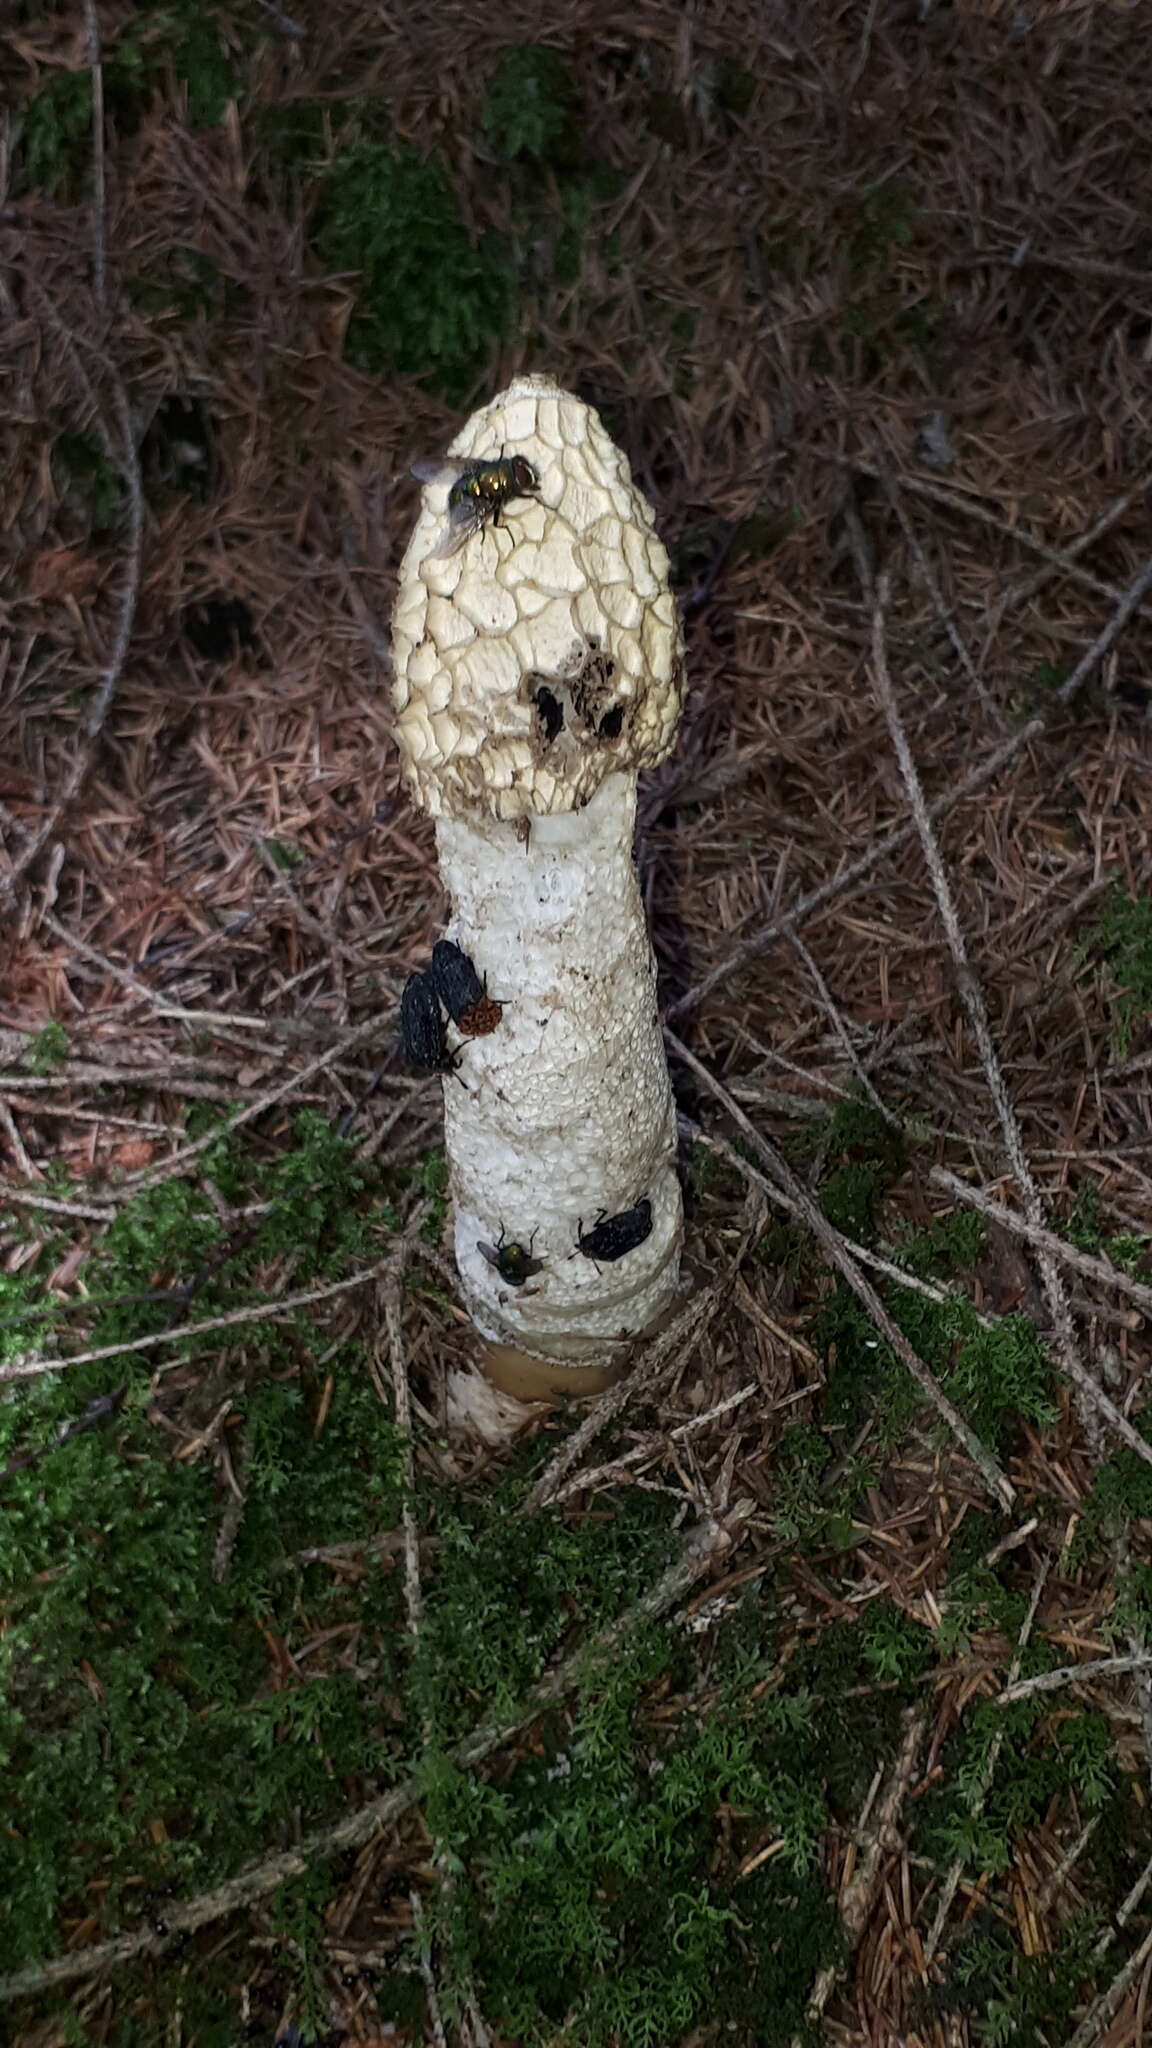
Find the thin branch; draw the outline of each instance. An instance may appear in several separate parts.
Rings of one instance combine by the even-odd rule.
[[[1152,584],[1152,558],[1150,558],[1128,585],[1116,610],[1060,689],[1060,696],[1065,701],[1071,699],[1081,687],[1093,669],[1110,649],[1128,621],[1139,606],[1144,595]]]
[[[112,650],[86,723],[86,740],[79,748],[60,795],[38,829],[27,837],[21,853],[12,855],[9,872],[0,885],[0,896],[11,903],[18,882],[34,861],[81,790],[95,759],[98,744],[125,661],[134,628],[140,587],[144,522],[144,494],[132,420],[125,395],[118,379],[113,384],[113,399],[120,435],[119,451],[109,435],[97,410],[97,425],[110,460],[120,471],[128,494],[128,527],[118,623]]]
[[[1011,1684],[995,1696],[995,1704],[1005,1706],[1034,1695],[1108,1676],[1152,1669],[1152,1654],[1145,1652],[1114,1656],[1066,1666]]]
[[[954,897],[895,696],[887,660],[885,625],[887,581],[882,577],[873,616],[872,676],[875,693],[885,714],[952,959],[955,977],[999,1122],[1008,1159],[1021,1192],[1028,1221],[1041,1228],[1046,1227],[1043,1205],[1029,1166],[1021,1132],[996,1051],[984,999],[968,957]],[[1080,1407],[1087,1425],[1090,1407],[1105,1413],[1100,1389],[1080,1360],[1076,1334],[1061,1275],[1049,1252],[1038,1250],[1038,1266],[1063,1370],[1088,1398]],[[1126,1422],[1127,1431],[1142,1444],[1137,1432]],[[1152,1449],[1144,1445],[1145,1454],[1152,1463]]]
[[[909,822],[891,831],[837,874],[797,901],[791,909],[734,946],[726,957],[665,1011],[667,1019],[673,1022],[694,1009],[744,963],[779,938],[792,935],[798,927],[868,875],[916,837],[916,827]],[[929,814],[936,821],[995,778],[1027,745],[1048,731],[1048,718],[1038,714],[998,747],[966,777],[931,803]]]
[[[841,1234],[841,1241],[852,1258],[902,1287],[938,1304],[961,1303],[968,1307],[982,1327],[994,1329],[999,1319],[975,1309],[968,1296],[959,1289],[949,1289],[923,1279],[881,1254]],[[725,1140],[705,1131],[682,1113],[678,1118],[678,1128],[683,1135],[721,1157],[749,1183],[758,1187],[778,1207],[788,1214],[803,1217],[802,1213],[788,1195],[754,1167]]]
[[[1113,1917],[1112,1925],[1104,1929],[1098,1938],[1093,1951],[1094,1960],[1099,1961],[1128,1922],[1143,1900],[1152,1881],[1152,1858],[1149,1858]]]
[[[1067,2048],[1091,2048],[1101,2037],[1127,1992],[1152,1955],[1152,1931],[1149,1932],[1139,1946],[1126,1961],[1110,1985],[1092,2004],[1067,2044]]]
[[[833,1030],[843,1049],[858,1083],[879,1115],[891,1126],[899,1129],[899,1121],[884,1104],[859,1056],[851,1038],[847,1025],[818,964],[798,933],[792,933],[792,944],[812,980]]]
[[[610,1463],[590,1471],[579,1471],[549,1494],[548,1505],[557,1506],[576,1493],[614,1483],[619,1479],[628,1477],[636,1466],[665,1455],[669,1444],[683,1441],[761,1392],[759,1382],[753,1382],[738,1390],[702,1414],[634,1447]]]
[[[729,954],[666,1010],[668,1021],[675,1021],[694,1009],[746,961],[779,938],[791,934],[805,921],[915,838],[914,823],[892,831],[838,874],[801,898],[790,910],[733,947]],[[1082,685],[1089,670],[1106,653],[1140,602],[1152,579],[1152,563],[1148,563],[1124,592],[1083,570],[1067,556],[992,515],[979,506],[917,478],[901,474],[901,485],[938,500],[953,510],[973,516],[1033,548],[1051,562],[1116,602],[1116,612],[1066,682],[1053,693],[1053,703],[1067,704]],[[1023,749],[1048,731],[1050,721],[1046,712],[1030,719],[955,786],[937,798],[927,807],[927,817],[934,823],[997,776]],[[834,456],[830,458],[882,482],[886,473],[859,460]]]
[[[892,477],[886,474],[883,481],[886,496],[899,522],[907,544],[917,564],[939,619],[968,678],[978,696],[985,700],[987,692],[966,645],[946,605],[932,569]]]
[[[412,1914],[416,1949],[421,1977],[424,1983],[428,2014],[435,2048],[449,2048],[440,2008],[438,1990],[432,1962],[431,1944],[425,1925],[422,1902],[418,1891],[414,1887],[408,1895]]]
[[[378,1278],[396,1256],[393,1250],[385,1258],[345,1279],[266,1303],[243,1308],[197,1323],[174,1327],[132,1340],[79,1353],[69,1357],[39,1358],[0,1366],[0,1383],[33,1378],[48,1373],[196,1338],[221,1329],[274,1320],[297,1309],[350,1292]]]
[[[114,1204],[88,1204],[44,1196],[33,1191],[2,1185],[0,1191],[4,1201],[31,1208],[48,1213],[67,1215],[88,1220],[112,1222],[118,1214]]]
[[[195,1025],[214,1025],[268,1032],[273,1028],[272,1020],[229,1012],[191,1009],[171,1003],[124,967],[111,959],[67,927],[51,913],[45,912],[39,921],[79,956],[97,966],[113,980],[145,1001],[158,1015]]]
[[[84,0],[88,65],[91,79],[92,107],[92,168],[93,190],[92,248],[93,292],[98,303],[103,307],[106,299],[106,265],[105,220],[106,196],[104,135],[104,89],[101,36],[95,0]]]
[[[1038,1920],[1046,1912],[1061,1889],[1100,1823],[1102,1815],[1098,1811],[1089,1817],[1074,1840],[1044,1882],[1036,1901],[1036,1913]]]
[[[423,1618],[423,1602],[420,1574],[420,1537],[415,1512],[415,1467],[411,1397],[402,1322],[401,1289],[407,1264],[414,1251],[414,1241],[424,1222],[431,1204],[426,1200],[420,1203],[406,1224],[404,1235],[387,1262],[383,1276],[384,1320],[396,1430],[400,1442],[403,1497],[401,1515],[404,1567],[404,1595],[409,1631],[414,1647],[418,1639]],[[430,1741],[430,1732],[425,1728],[424,1742]]]
[[[1114,526],[1133,504],[1143,497],[1149,486],[1150,478],[1146,477],[1114,501],[1095,522],[1066,547],[1063,560],[1058,563],[1047,563],[1022,582],[1011,586],[1005,591],[998,609],[1002,613],[1015,609],[1023,602],[1035,595],[1070,563],[1086,552]]]
[[[179,1936],[212,1923],[274,1892],[283,1882],[344,1851],[364,1846],[409,1811],[426,1792],[424,1769],[418,1769],[402,1783],[332,1826],[309,1834],[293,1848],[247,1868],[210,1892],[165,1908],[166,1933],[149,1928],[0,1977],[0,2001],[9,2001],[92,1976],[137,1958],[161,1956]],[[594,1677],[597,1667],[612,1661],[636,1630],[668,1613],[725,1552],[732,1548],[755,1507],[751,1501],[738,1503],[722,1523],[711,1520],[695,1525],[679,1558],[632,1608],[577,1650],[527,1694],[513,1714],[496,1725],[481,1724],[447,1753],[447,1761],[458,1770],[470,1769],[488,1758],[580,1683]]]
[[[120,1202],[131,1199],[144,1189],[161,1184],[185,1169],[190,1162],[218,1143],[225,1136],[249,1122],[359,1045],[381,1034],[381,1018],[374,1017],[352,1030],[298,1073],[290,1075],[231,1116],[222,1120],[198,1140],[172,1155],[158,1167],[132,1177],[117,1192]]]
[[[973,496],[952,490],[917,475],[901,472],[898,479],[902,487],[942,505],[952,511],[1002,534],[1013,542],[1026,547],[1074,581],[1117,604],[1124,603],[1125,593],[1114,584],[1083,568],[1069,551],[1057,548],[1033,535],[1025,528],[991,512]],[[815,452],[835,465],[875,479],[883,484],[886,472],[876,464],[858,456],[846,456],[823,448]]]
[[[644,1347],[634,1368],[621,1380],[604,1392],[595,1402],[580,1426],[565,1440],[528,1495],[520,1511],[527,1516],[554,1502],[562,1483],[597,1436],[641,1391],[650,1389],[664,1370],[698,1337],[717,1310],[723,1293],[719,1283],[690,1297],[672,1322]]]
[[[928,1368],[901,1331],[849,1251],[842,1236],[828,1220],[778,1151],[759,1133],[722,1084],[671,1032],[664,1033],[676,1057],[683,1062],[719,1101],[766,1166],[769,1173],[865,1307],[874,1324],[924,1392],[929,1402],[967,1453],[999,1507],[1008,1512],[1015,1499],[1015,1490],[998,1462],[951,1403]]]
[[[1068,1267],[1103,1286],[1126,1295],[1148,1313],[1152,1314],[1152,1287],[1117,1268],[1102,1256],[1085,1252],[992,1197],[942,1166],[929,1168],[929,1177],[934,1184],[1012,1233],[1045,1250]]]
[[[862,1936],[875,1899],[883,1861],[896,1845],[898,1814],[914,1778],[927,1718],[922,1708],[909,1713],[901,1746],[892,1764],[879,1814],[867,1837],[863,1855],[839,1902],[847,1959],[851,1959]],[[830,1963],[818,1975],[808,2009],[809,2020],[818,2020],[824,2011],[844,1963]]]

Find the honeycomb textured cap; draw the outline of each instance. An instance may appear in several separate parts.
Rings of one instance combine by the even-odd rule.
[[[448,451],[458,464],[525,457],[538,477],[539,495],[508,496],[497,520],[487,519],[451,550],[450,480],[430,482],[403,562],[393,619],[395,732],[416,799],[433,815],[515,818],[581,809],[609,774],[655,765],[670,751],[680,713],[683,684],[682,640],[665,551],[654,530],[652,512],[595,411],[545,377],[526,375],[471,417]]]

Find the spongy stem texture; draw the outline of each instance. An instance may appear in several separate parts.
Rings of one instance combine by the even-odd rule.
[[[676,1292],[682,1226],[674,1111],[655,1000],[655,973],[632,856],[636,777],[609,776],[583,811],[536,818],[526,840],[511,823],[487,818],[437,820],[442,877],[454,908],[448,934],[468,953],[504,1009],[499,1029],[464,1046],[457,1075],[445,1081],[446,1142],[451,1171],[457,1261],[472,1318],[487,1335],[555,1360],[582,1363],[627,1345],[662,1316]],[[646,1199],[652,1206],[652,1231],[619,1261],[601,1262],[578,1250],[578,1236]],[[541,1265],[520,1287],[507,1284],[478,1247],[501,1239],[522,1244]]]

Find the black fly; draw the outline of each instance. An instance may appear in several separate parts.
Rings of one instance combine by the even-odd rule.
[[[503,1006],[488,995],[486,983],[480,979],[472,961],[454,942],[442,939],[434,945],[429,975],[437,996],[463,1035],[471,1037],[485,1036],[495,1029],[501,1020]]]
[[[647,1197],[641,1199],[631,1208],[608,1218],[602,1209],[595,1225],[589,1232],[580,1234],[577,1240],[578,1249],[589,1259],[610,1263],[617,1261],[645,1241],[653,1228],[652,1203]]]
[[[507,1242],[501,1226],[501,1234],[496,1247],[481,1241],[477,1241],[477,1249],[507,1284],[517,1288],[523,1285],[529,1277],[542,1270],[544,1262],[536,1260],[531,1256],[536,1232],[533,1232],[527,1247],[517,1242]]]
[[[445,1022],[431,977],[425,972],[417,972],[408,977],[402,993],[400,1005],[400,1030],[404,1054],[412,1065],[425,1071],[451,1073],[455,1071],[458,1055],[448,1049]]]

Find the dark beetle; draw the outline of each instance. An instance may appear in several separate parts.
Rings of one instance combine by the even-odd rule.
[[[631,1208],[608,1218],[602,1210],[593,1229],[578,1236],[578,1249],[589,1259],[610,1263],[615,1262],[640,1245],[650,1235],[653,1225],[652,1202],[646,1197],[641,1199]]]
[[[480,979],[470,958],[453,941],[442,939],[434,945],[429,975],[435,992],[462,1034],[471,1037],[483,1036],[495,1030],[502,1018],[502,1006],[488,995],[486,983]]]
[[[402,993],[400,1005],[400,1028],[404,1054],[413,1066],[428,1071],[448,1073],[454,1072],[458,1056],[447,1048],[445,1022],[431,977],[427,973],[417,972],[408,977]]]
[[[534,1230],[526,1248],[518,1242],[506,1242],[502,1225],[498,1244],[494,1247],[482,1241],[477,1241],[477,1249],[490,1265],[494,1267],[505,1282],[514,1287],[521,1287],[529,1277],[542,1270],[544,1262],[536,1260],[530,1255],[536,1234]]]

